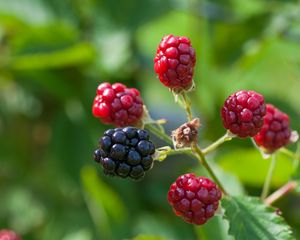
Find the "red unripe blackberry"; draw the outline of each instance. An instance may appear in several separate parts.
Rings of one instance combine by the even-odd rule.
[[[186,90],[190,89],[192,85],[193,76],[194,72],[194,68],[196,61],[195,50],[192,48],[190,40],[186,37],[175,36],[171,34],[171,35],[164,36],[157,49],[156,55],[154,59],[154,69],[158,76],[161,82],[166,86],[175,91]]]
[[[270,104],[266,104],[266,114],[264,117],[264,122],[262,127],[259,133],[255,135],[254,139],[257,145],[261,147],[267,152],[271,153],[282,147],[286,145],[290,142],[291,132],[289,125],[289,116],[281,111],[277,108]]]
[[[99,148],[94,153],[94,160],[102,165],[105,175],[118,176],[124,178],[128,177],[137,180],[141,179],[145,174],[146,171],[150,170],[153,166],[153,160],[152,156],[155,152],[155,147],[153,143],[149,140],[149,135],[148,131],[139,129],[132,127],[127,127],[123,128],[110,129],[104,132],[104,136],[100,139],[99,144]]]
[[[243,90],[232,94],[226,100],[221,110],[221,114],[223,122],[224,127],[234,134],[241,138],[252,137],[256,135],[260,130],[263,124],[263,118],[266,113],[266,109],[263,96],[255,91],[247,91]]]
[[[97,94],[94,100],[92,108],[93,115],[98,118],[102,120],[103,123],[112,124],[116,126],[122,126],[135,125],[141,120],[143,113],[143,102],[141,98],[140,93],[137,89],[133,88],[128,88],[124,85],[120,83],[111,84],[106,82],[99,85],[97,89]]]
[[[205,223],[210,218],[214,216],[215,212],[218,208],[219,204],[222,194],[220,190],[216,185],[216,184],[209,179],[204,177],[197,177],[193,174],[189,173],[180,176],[170,187],[168,194],[168,202],[172,205],[174,213],[178,216],[181,216],[186,222],[194,224],[201,225]]]
[[[14,232],[10,230],[7,230],[3,229],[5,230],[0,230],[0,240],[21,240],[21,238]]]

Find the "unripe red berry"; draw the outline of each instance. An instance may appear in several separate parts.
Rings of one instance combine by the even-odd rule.
[[[221,110],[221,115],[223,122],[224,127],[234,134],[241,138],[252,137],[256,135],[260,130],[263,124],[263,118],[266,113],[266,109],[263,96],[255,91],[247,91],[243,90],[232,94],[225,101],[223,106]]]
[[[133,88],[128,88],[123,84],[119,83],[111,84],[106,82],[100,84],[97,89],[97,94],[94,100],[92,111],[94,116],[102,120],[103,123],[112,124],[116,126],[123,126],[134,125],[138,123],[141,119],[143,114],[143,102],[141,98],[140,93],[137,89]]]
[[[5,230],[0,230],[0,240],[21,240],[21,238],[14,232],[10,230],[7,230],[3,229]]]
[[[194,67],[196,62],[195,50],[192,48],[190,40],[186,37],[175,36],[171,34],[171,35],[164,36],[157,49],[156,55],[154,59],[154,69],[158,76],[161,82],[166,86],[175,91],[186,90],[190,89],[193,83],[192,83],[194,71]]]
[[[205,223],[210,218],[214,216],[215,212],[218,208],[219,204],[222,194],[220,190],[216,185],[216,184],[209,179],[204,177],[196,177],[193,173],[182,175],[171,185],[168,194],[168,202],[172,205],[174,213],[178,216],[181,216],[186,222],[194,224],[201,225]]]
[[[264,122],[262,127],[259,133],[255,135],[254,139],[257,145],[261,147],[267,152],[271,153],[282,147],[286,145],[290,142],[291,132],[289,125],[289,116],[277,108],[270,104],[266,104],[266,114],[264,117]]]

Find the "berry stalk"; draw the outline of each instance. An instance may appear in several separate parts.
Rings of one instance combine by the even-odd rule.
[[[296,153],[293,152],[288,149],[283,147],[284,148],[280,148],[279,151],[281,153],[287,156],[288,157],[289,157],[298,161],[299,163],[300,159],[300,156]]]
[[[231,139],[235,137],[235,135],[234,135],[228,131],[223,135],[223,136],[218,139],[210,145],[204,149],[202,151],[203,154],[206,155],[211,152],[215,150],[222,144],[228,141],[233,140]]]
[[[155,127],[151,124],[146,124],[145,127],[147,129],[158,137],[163,140],[167,143],[171,145],[173,144],[172,139],[165,133]]]
[[[215,174],[212,169],[207,162],[205,156],[198,145],[196,144],[195,143],[192,147],[192,149],[195,154],[195,155],[201,164],[205,167],[208,172],[210,176],[216,183],[223,193],[224,195],[228,195],[228,194],[225,190],[220,181]]]
[[[300,142],[298,142],[296,152],[295,151],[294,156],[293,160],[294,158],[293,163],[293,165],[295,172],[298,172],[300,168],[299,169],[300,165],[299,166],[300,162]]]
[[[273,154],[272,155],[270,166],[268,171],[267,176],[265,180],[262,192],[261,197],[262,200],[266,199],[267,196],[269,192],[270,188],[271,181],[272,179],[276,164],[276,155],[275,153]]]
[[[176,149],[178,150],[172,149],[168,152],[168,155],[172,155],[183,154],[191,154],[192,152],[191,148],[183,148],[179,149]]]
[[[192,120],[193,116],[192,118],[191,106],[191,102],[187,95],[185,91],[184,90],[181,94],[183,101],[183,102],[187,116],[188,121],[192,121]]]
[[[225,142],[229,141],[234,137],[236,137],[233,134],[228,131],[226,134],[204,149],[202,150],[199,148],[204,156],[211,152],[215,150],[222,144]],[[173,144],[172,139],[165,133],[153,126],[153,124],[146,124],[145,127],[147,129],[155,135],[166,142],[167,143],[171,145]],[[192,155],[192,151],[193,152],[191,148],[184,148],[180,149],[170,149],[167,154],[167,155],[171,155],[182,154]]]
[[[279,199],[295,189],[297,185],[297,182],[295,181],[290,181],[280,188],[273,193],[264,200],[264,202],[268,205],[270,205]]]

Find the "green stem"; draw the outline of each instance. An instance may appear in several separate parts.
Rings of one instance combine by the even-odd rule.
[[[206,160],[205,156],[198,145],[196,144],[195,143],[192,147],[193,151],[194,151],[195,155],[199,161],[206,169],[211,177],[219,187],[223,193],[224,195],[228,195],[221,183],[215,174],[212,169],[208,164]]]
[[[229,141],[235,136],[231,134],[231,133],[227,131],[226,134],[221,137],[214,142],[210,145],[204,149],[202,151],[203,154],[206,155],[211,152],[215,150],[216,148],[222,144],[227,141]]]
[[[276,162],[276,154],[272,154],[272,156],[270,166],[268,171],[267,176],[265,180],[261,196],[261,199],[264,200],[267,196],[269,192],[270,188],[271,182],[275,168]]]
[[[288,149],[283,147],[284,148],[280,148],[279,151],[281,153],[287,156],[287,157],[291,157],[289,158],[300,160],[300,156],[296,156],[298,155]]]
[[[158,137],[165,141],[166,142],[171,145],[173,145],[173,143],[171,137],[169,136],[165,133],[161,131],[155,127],[151,124],[146,124],[145,127],[147,129],[157,136]]]
[[[182,148],[180,149],[173,149],[168,152],[168,155],[185,154],[189,154],[189,156],[192,152],[191,148]]]
[[[191,121],[193,117],[192,116],[191,107],[191,103],[188,97],[185,92],[184,90],[181,94],[183,101],[184,106],[187,114],[188,121]]]
[[[286,148],[285,149],[284,147],[279,149],[279,152],[293,159],[294,159],[294,164],[293,162],[294,169],[298,169],[299,164],[300,160],[300,147],[298,147],[295,153]]]
[[[298,142],[296,151],[294,155],[293,167],[294,167],[295,172],[299,172],[300,168],[299,169],[300,159],[300,142]]]

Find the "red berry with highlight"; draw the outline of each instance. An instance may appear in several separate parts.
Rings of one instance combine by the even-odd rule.
[[[0,230],[0,240],[21,240],[21,238],[14,232],[10,230],[7,230],[3,229],[5,230]]]
[[[106,82],[99,85],[97,89],[97,94],[94,100],[92,111],[94,116],[101,119],[104,123],[111,124],[118,126],[123,126],[134,125],[138,123],[141,119],[143,114],[143,102],[141,98],[138,90],[134,88],[128,88],[124,85],[120,83],[111,84]]]
[[[260,130],[263,124],[263,118],[266,113],[266,108],[263,96],[255,91],[247,91],[243,90],[232,94],[226,100],[221,110],[221,114],[223,122],[224,127],[234,134],[241,138],[252,137],[256,135]]]
[[[260,132],[254,137],[256,144],[261,147],[267,152],[271,153],[282,147],[286,145],[290,142],[291,132],[289,125],[289,116],[281,111],[277,108],[270,104],[266,104],[266,114],[264,118],[264,122]]]
[[[181,216],[186,222],[194,224],[201,225],[205,223],[209,218],[213,217],[219,205],[219,202],[222,196],[220,189],[216,185],[216,184],[209,179],[204,177],[197,177],[193,174],[185,174],[178,177],[176,181],[171,186],[168,193],[168,202],[172,205],[174,213],[178,216]]]
[[[166,35],[162,40],[159,45],[157,49],[156,55],[154,59],[154,69],[158,76],[161,82],[166,86],[173,90],[177,91],[190,89],[193,83],[192,82],[194,72],[194,68],[196,61],[195,51],[191,44],[190,40],[186,37],[182,37],[171,35]]]

